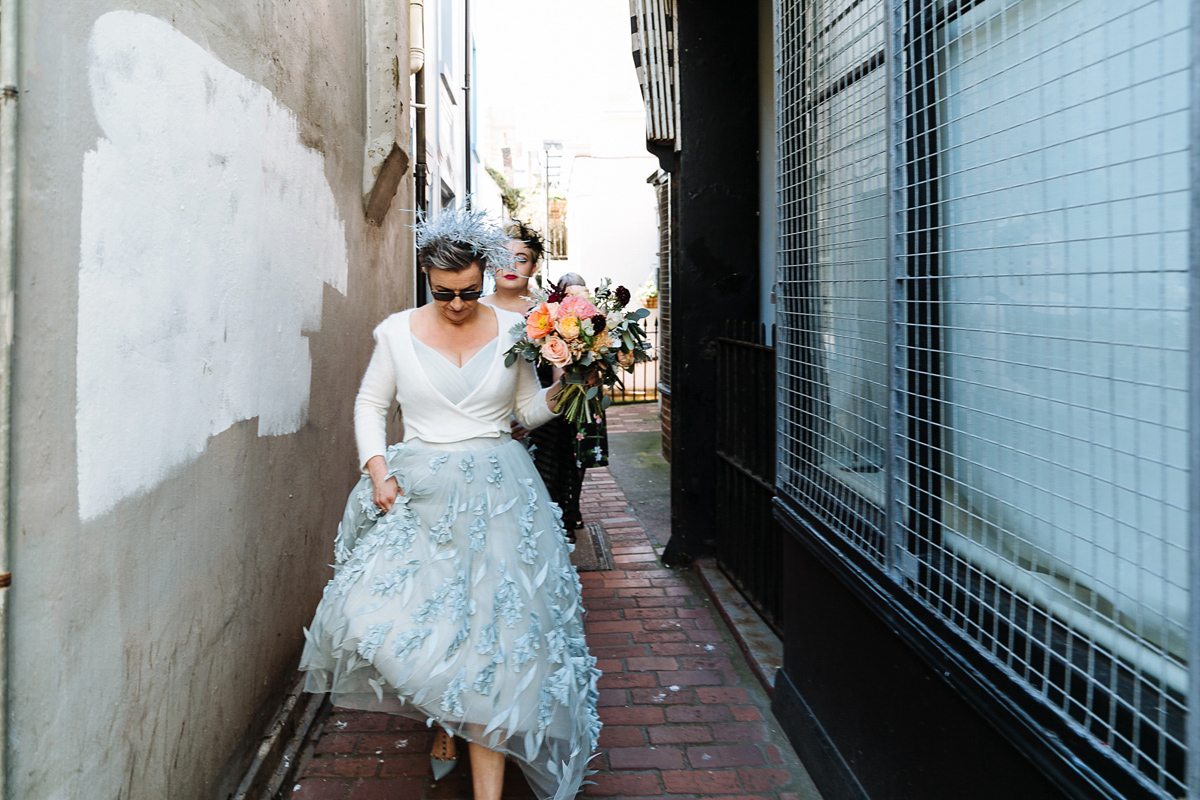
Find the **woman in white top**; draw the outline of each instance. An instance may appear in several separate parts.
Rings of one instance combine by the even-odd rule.
[[[565,800],[576,795],[601,728],[596,711],[598,671],[584,641],[578,580],[558,514],[524,448],[510,438],[510,415],[530,429],[552,418],[557,389],[541,389],[531,365],[521,359],[506,367],[505,354],[521,330],[521,315],[480,304],[484,268],[508,264],[507,237],[480,212],[447,212],[418,226],[418,264],[429,279],[433,302],[390,316],[375,329],[376,347],[355,402],[355,425],[360,463],[366,473],[352,492],[335,543],[336,570],[315,613],[302,661],[308,691],[332,693],[335,704],[408,715],[470,741],[475,800],[500,799],[505,755],[516,759],[539,798]],[[400,404],[405,441],[386,447],[384,423],[393,398]]]

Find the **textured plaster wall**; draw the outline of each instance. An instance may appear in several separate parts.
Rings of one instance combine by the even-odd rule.
[[[222,798],[236,777],[238,743],[289,667],[329,570],[332,536],[355,471],[350,411],[354,392],[370,352],[372,326],[411,298],[408,176],[380,228],[363,221],[364,21],[361,3],[329,0],[147,0],[140,2],[35,0],[22,4],[14,413],[9,775],[14,798]]]

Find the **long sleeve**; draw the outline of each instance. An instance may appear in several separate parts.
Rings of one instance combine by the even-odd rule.
[[[360,467],[364,468],[367,461],[375,455],[384,455],[386,448],[386,414],[396,393],[395,367],[386,336],[377,327],[374,333],[376,345],[354,402],[354,424]]]
[[[524,427],[531,430],[544,424],[558,415],[547,407],[546,397],[553,387],[542,389],[532,363],[520,359],[515,396],[515,414],[519,423]]]

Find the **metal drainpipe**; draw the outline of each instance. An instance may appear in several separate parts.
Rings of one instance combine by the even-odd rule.
[[[471,112],[471,72],[472,42],[471,19],[470,14],[471,0],[464,0],[464,18],[465,40],[464,63],[464,110],[465,158],[464,205],[469,208],[471,204],[473,159],[472,157]]]
[[[423,69],[425,59],[424,44],[424,0],[410,0],[409,7],[409,28],[410,74],[415,75]]]
[[[0,0],[0,330],[4,334],[0,347],[0,798],[8,798],[7,773],[8,736],[7,731],[8,661],[7,610],[8,590],[11,580],[9,561],[9,527],[11,412],[11,356],[14,328],[13,317],[14,307],[13,278],[15,259],[15,226],[16,216],[15,189],[17,89],[17,0]]]
[[[1191,186],[1189,276],[1189,356],[1192,367],[1189,377],[1189,494],[1192,501],[1188,514],[1189,534],[1190,619],[1188,628],[1189,684],[1186,732],[1187,754],[1187,799],[1200,798],[1200,673],[1200,511],[1194,501],[1200,494],[1200,370],[1195,369],[1197,355],[1200,350],[1200,82],[1200,4],[1192,3],[1190,11],[1190,36],[1191,54],[1190,77],[1190,182]]]
[[[414,76],[414,88],[412,102],[414,116],[414,181],[415,207],[422,217],[426,211],[426,192],[428,171],[426,137],[426,113],[424,27],[423,0],[411,0],[409,22],[410,70]],[[416,305],[422,305],[427,301],[426,286],[419,269],[414,266]]]

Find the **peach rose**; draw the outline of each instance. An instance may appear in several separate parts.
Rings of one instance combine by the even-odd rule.
[[[543,338],[554,329],[553,316],[553,310],[548,307],[546,303],[541,303],[530,312],[526,320],[526,334],[531,341]]]
[[[625,350],[621,350],[617,355],[618,364],[622,367],[628,369],[634,365],[635,361],[635,356],[631,351]]]
[[[565,316],[558,319],[555,324],[555,329],[566,341],[572,341],[578,338],[580,333],[580,327],[578,318],[571,316]]]
[[[565,366],[570,360],[571,354],[567,343],[558,337],[552,335],[547,337],[541,348],[541,355],[550,363],[556,366],[561,367]]]

